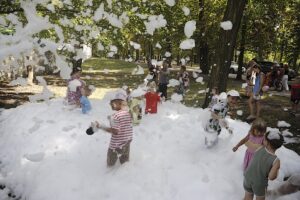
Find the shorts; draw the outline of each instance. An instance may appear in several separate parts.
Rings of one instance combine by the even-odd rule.
[[[266,188],[267,186],[263,184],[254,184],[249,181],[248,181],[244,178],[243,186],[244,186],[245,191],[246,191],[257,196],[261,197],[265,196],[266,190]]]
[[[119,157],[119,159],[121,164],[125,163],[125,162],[129,161],[130,145],[130,141],[123,146],[119,148],[113,149],[109,148],[107,154],[107,166],[110,166],[108,167],[115,165],[115,164]]]

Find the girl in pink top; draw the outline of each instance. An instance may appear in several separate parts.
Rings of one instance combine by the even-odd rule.
[[[247,146],[247,149],[245,154],[243,167],[244,171],[245,171],[249,164],[254,154],[254,153],[258,147],[262,146],[265,132],[266,132],[266,124],[262,119],[258,118],[253,122],[249,132],[246,137],[241,140],[233,149],[234,152],[241,146],[244,144]]]

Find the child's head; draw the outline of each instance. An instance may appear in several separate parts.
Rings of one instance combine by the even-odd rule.
[[[182,65],[180,70],[183,72],[186,71],[186,66],[184,65]]]
[[[82,70],[81,67],[73,67],[71,74],[72,77],[75,78],[80,78]]]
[[[162,67],[164,70],[168,69],[169,63],[165,60],[164,59],[162,66]]]
[[[88,87],[90,86],[84,86],[81,90],[81,94],[84,96],[90,96],[92,92],[92,90]]]
[[[252,124],[251,129],[251,133],[255,136],[262,136],[266,133],[267,127],[265,121],[260,118],[257,118]]]
[[[150,92],[156,92],[156,83],[153,81],[149,83],[149,88]]]
[[[219,93],[218,87],[214,87],[214,89],[213,87],[211,93],[214,95],[218,95]]]
[[[234,106],[236,105],[238,100],[240,97],[239,92],[235,90],[231,90],[227,92],[227,99],[228,103],[230,106]]]
[[[261,66],[257,64],[253,66],[253,70],[257,73],[260,73],[261,71]]]
[[[269,145],[273,150],[277,150],[279,148],[283,145],[284,139],[282,135],[279,131],[268,131],[265,135],[264,141],[264,145],[267,146]]]
[[[112,110],[116,110],[117,111],[122,109],[122,107],[127,105],[126,102],[126,101],[119,99],[114,99],[110,101],[110,103]]]
[[[112,110],[116,110],[116,111],[120,110],[125,106],[127,106],[127,101],[126,103],[127,98],[126,93],[125,95],[123,91],[119,91],[119,93],[118,91],[110,102],[110,104],[112,108]]]

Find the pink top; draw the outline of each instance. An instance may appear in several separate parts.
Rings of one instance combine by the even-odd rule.
[[[249,165],[253,157],[256,150],[255,150],[248,148],[247,149],[245,153],[244,162],[243,166],[244,170],[245,171]],[[264,136],[254,136],[253,134],[249,134],[248,140],[253,143],[256,144],[263,144],[263,142]]]
[[[253,134],[249,134],[249,141],[255,144],[263,144],[263,142],[264,136],[263,135],[261,136],[254,136]],[[252,153],[253,153],[257,150],[253,150],[248,148],[247,150]]]

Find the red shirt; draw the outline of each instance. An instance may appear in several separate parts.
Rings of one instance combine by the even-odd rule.
[[[160,100],[160,96],[156,93],[147,92],[145,95],[146,103],[145,113],[157,113],[157,105]]]

